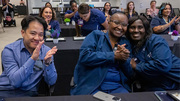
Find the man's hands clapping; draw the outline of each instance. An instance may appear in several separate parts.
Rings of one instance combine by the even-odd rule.
[[[47,52],[45,57],[44,58],[45,63],[49,63],[50,62],[52,57],[57,51],[57,47],[55,45],[52,49]],[[38,59],[41,47],[44,42],[44,39],[42,42],[41,40],[33,52],[32,56],[31,57],[32,59],[36,61]]]
[[[57,51],[57,47],[55,45],[52,49],[47,52],[45,58],[44,59],[45,63],[49,63],[51,60],[52,62],[51,58]]]

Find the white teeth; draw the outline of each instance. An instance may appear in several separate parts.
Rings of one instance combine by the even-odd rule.
[[[117,33],[121,33],[121,31],[116,31]]]
[[[132,35],[136,37],[140,35],[138,34],[134,34],[135,35]]]

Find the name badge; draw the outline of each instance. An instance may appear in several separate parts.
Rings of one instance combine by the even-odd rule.
[[[78,19],[78,25],[83,25],[83,20],[82,19]]]

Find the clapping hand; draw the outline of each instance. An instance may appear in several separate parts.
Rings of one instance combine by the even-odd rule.
[[[33,52],[32,56],[30,57],[34,60],[37,60],[39,56],[39,54],[41,47],[44,42],[44,39],[43,41],[39,41],[38,45],[37,46]]]
[[[180,19],[180,16],[177,18],[177,16],[174,17],[169,23],[170,23],[171,26],[175,22],[175,23],[178,23]],[[177,19],[176,18],[177,18]]]
[[[44,59],[45,63],[50,63],[48,62],[53,61],[51,59],[53,55],[57,52],[57,47],[55,45],[52,49],[47,52],[45,58]]]
[[[74,9],[74,15],[78,10],[78,8],[74,8],[73,11]]]
[[[51,25],[49,25],[50,21],[46,18],[45,20],[48,26],[47,27],[48,30],[51,30]]]
[[[178,23],[180,19],[180,15],[175,21],[175,23]]]

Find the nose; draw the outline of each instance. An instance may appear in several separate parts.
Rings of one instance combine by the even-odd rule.
[[[35,35],[34,38],[36,41],[39,40],[40,40],[40,36],[39,35]]]
[[[51,13],[47,13],[48,17],[50,14]]]
[[[122,25],[120,23],[117,27],[117,28],[122,29]]]
[[[82,18],[84,21],[86,17],[82,17]]]
[[[139,31],[137,27],[136,29],[135,27],[134,32],[138,32]]]

